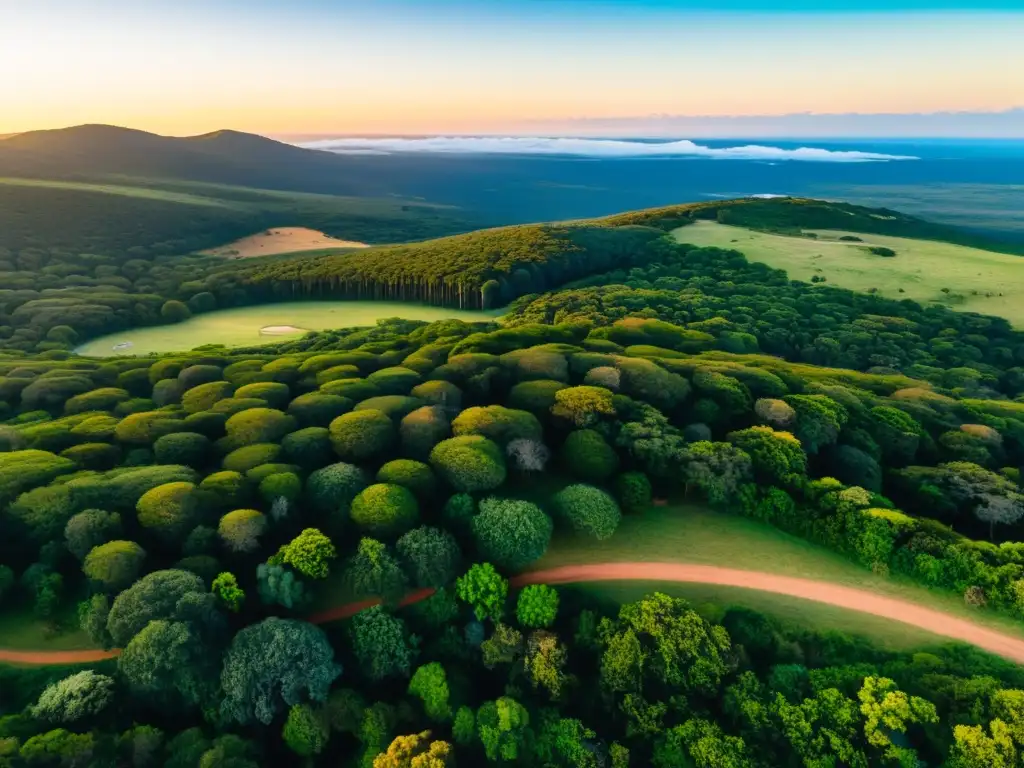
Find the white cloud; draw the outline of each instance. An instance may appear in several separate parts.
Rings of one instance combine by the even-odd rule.
[[[304,142],[300,146],[342,154],[421,153],[533,155],[565,155],[608,158],[668,157],[765,161],[856,162],[915,160],[917,157],[858,151],[837,151],[811,147],[789,149],[769,146],[749,145],[726,147],[710,147],[687,140],[652,142],[606,139],[523,137],[438,137],[415,138],[341,138]]]

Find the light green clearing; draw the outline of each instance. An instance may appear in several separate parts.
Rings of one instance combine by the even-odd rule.
[[[53,651],[94,649],[96,646],[85,632],[78,627],[76,607],[73,603],[65,607],[52,623],[35,617],[30,608],[8,609],[0,613],[0,647],[15,650],[38,650]],[[47,630],[54,626],[56,630]]]
[[[1004,317],[1017,327],[1024,327],[1024,261],[1021,257],[940,242],[829,230],[807,230],[819,236],[815,239],[759,232],[709,221],[700,221],[673,231],[678,242],[738,250],[749,258],[786,271],[790,278],[809,282],[815,276],[827,278],[825,284],[863,292],[874,290],[880,295],[894,299],[908,298],[925,304],[937,302],[959,311],[968,311]],[[866,251],[868,246],[882,246],[896,251],[896,257],[882,257]],[[864,242],[842,242],[837,239],[845,234],[860,237]]]
[[[958,596],[914,584],[907,580],[877,575],[822,547],[807,542],[750,519],[688,505],[655,508],[642,515],[624,517],[615,535],[606,541],[557,537],[542,560],[530,565],[529,571],[569,564],[633,561],[684,562],[758,571],[829,582],[909,601],[1023,638],[1024,625],[997,613],[969,608]],[[740,605],[817,629],[833,629],[864,636],[887,647],[904,648],[950,641],[910,626],[806,600],[745,589],[712,585],[635,582],[597,582],[573,587],[615,602],[632,601],[654,590],[689,598],[697,607],[710,603],[720,606]]]
[[[271,343],[300,336],[307,330],[321,330],[375,325],[380,318],[398,318],[431,322],[446,319],[456,319],[468,322],[491,321],[498,313],[454,309],[396,302],[351,301],[317,302],[310,301],[271,304],[216,311],[197,316],[178,324],[135,329],[105,336],[90,341],[75,350],[81,355],[101,357],[185,351],[203,345],[246,346]],[[260,329],[272,326],[293,326],[301,330],[291,334],[260,335]],[[127,349],[114,351],[113,346],[127,341],[133,344]]]
[[[196,206],[224,208],[240,208],[228,201],[195,195],[152,188],[117,185],[21,178],[0,178],[0,185],[59,189],[71,191],[99,193],[119,196],[150,199]]]

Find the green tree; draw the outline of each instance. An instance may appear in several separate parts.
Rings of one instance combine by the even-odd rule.
[[[161,485],[146,492],[137,502],[139,524],[173,540],[181,538],[195,525],[200,510],[195,485],[190,482],[174,482]]]
[[[609,390],[601,387],[587,386],[577,386],[558,390],[555,394],[555,403],[551,409],[553,415],[567,420],[578,427],[585,428],[595,426],[603,416],[614,416],[613,393]]]
[[[95,546],[86,556],[83,565],[83,571],[87,577],[113,592],[126,587],[133,583],[138,575],[146,555],[145,551],[135,542],[118,540]]]
[[[237,553],[243,553],[255,551],[259,545],[259,537],[265,532],[267,525],[266,518],[261,512],[251,509],[238,509],[225,514],[219,522],[217,532],[220,539],[229,551]]]
[[[360,665],[360,669],[371,681],[378,682],[389,677],[404,677],[409,675],[413,653],[406,638],[405,626],[403,621],[388,614],[378,605],[357,614],[352,618],[349,629],[353,652]]]
[[[456,595],[472,607],[478,620],[482,621],[489,618],[496,622],[501,618],[508,593],[508,581],[499,575],[491,563],[478,563],[471,566],[467,573],[456,581]]]
[[[65,541],[69,551],[80,560],[84,560],[90,551],[95,547],[118,538],[121,533],[121,520],[118,514],[96,509],[88,509],[73,516],[68,522],[64,531]]]
[[[885,677],[867,676],[857,694],[861,704],[861,713],[865,718],[864,733],[869,744],[882,750],[887,758],[903,764],[914,757],[912,749],[893,743],[892,733],[905,733],[909,725],[935,723],[939,719],[934,704],[916,696],[909,696],[898,689],[894,681]]]
[[[591,429],[584,429],[571,432],[561,448],[561,459],[563,464],[570,473],[588,482],[601,482],[612,476],[618,471],[619,459],[614,449],[608,444],[600,433]]]
[[[440,588],[452,582],[461,569],[462,563],[462,556],[455,538],[445,530],[427,526],[422,526],[403,535],[396,544],[396,550],[401,561],[416,587]]]
[[[356,525],[366,533],[379,538],[393,538],[411,529],[419,519],[419,508],[416,498],[409,489],[400,485],[377,483],[362,490],[353,500],[350,513],[351,518]]]
[[[551,519],[537,506],[525,501],[490,497],[480,502],[479,512],[471,521],[471,529],[478,548],[482,556],[502,567],[512,570],[517,570],[540,558],[547,549],[553,530]]]
[[[481,706],[477,713],[478,735],[486,756],[490,762],[521,762],[529,759],[528,748],[532,735],[529,725],[530,719],[526,708],[516,700],[506,695],[494,701],[487,702]]]
[[[448,720],[453,716],[449,702],[450,693],[446,674],[442,665],[436,661],[418,667],[410,680],[408,692],[422,700],[425,712],[428,718],[436,722],[442,722]]]
[[[37,702],[31,709],[32,716],[52,723],[66,724],[97,716],[113,703],[115,695],[115,682],[110,677],[88,670],[72,675],[56,682],[44,689]]]
[[[377,597],[390,604],[396,603],[406,594],[407,582],[399,562],[388,552],[386,545],[375,539],[364,537],[360,541],[356,552],[347,562],[344,574],[345,584],[352,594],[362,597]]]
[[[393,422],[385,413],[374,409],[366,409],[343,414],[332,421],[329,427],[332,443],[337,454],[343,461],[363,462],[386,454],[396,441],[396,430]]]
[[[458,491],[469,493],[491,490],[499,486],[505,481],[507,472],[504,456],[499,446],[490,440],[480,435],[466,435],[445,440],[437,444],[430,453],[430,463],[441,477]]]
[[[330,736],[330,731],[323,712],[307,704],[293,704],[290,709],[283,729],[282,736],[286,745],[299,756],[308,758],[321,753],[325,748]]]
[[[555,589],[547,585],[539,584],[526,586],[518,595],[516,613],[517,619],[522,626],[530,628],[546,628],[553,624],[557,615],[559,604],[559,596]]]
[[[161,570],[145,575],[115,598],[108,617],[107,628],[116,646],[123,647],[152,620],[172,618],[180,600],[187,595],[207,593],[206,587],[200,576],[181,570]]]
[[[750,480],[752,473],[752,464],[749,456],[744,451],[726,443],[719,443],[702,441],[688,445],[683,454],[685,478],[687,488],[692,486],[701,489],[711,504],[724,504],[736,495],[742,485]]]
[[[615,494],[619,501],[622,511],[628,514],[637,514],[645,511],[650,508],[652,500],[652,487],[649,479],[643,472],[635,471],[621,473],[616,479],[614,484]]]
[[[118,659],[118,669],[136,695],[154,700],[170,708],[179,708],[210,703],[215,695],[220,653],[209,645],[192,622],[158,619],[149,622],[128,642]]]
[[[806,457],[799,441],[788,432],[777,432],[770,427],[757,426],[730,433],[727,437],[728,441],[748,454],[751,458],[755,476],[760,483],[779,486],[793,485],[806,475]]]
[[[229,610],[236,613],[240,611],[244,603],[245,597],[245,592],[239,586],[236,578],[231,572],[222,572],[213,580],[211,588],[213,592]]]
[[[243,724],[257,722],[268,725],[285,705],[290,707],[307,699],[314,702],[325,702],[330,685],[342,671],[334,659],[333,649],[322,630],[305,622],[272,617],[241,630],[235,637],[225,657],[220,683],[224,694],[221,711],[225,717]]]
[[[618,504],[610,494],[593,486],[581,484],[569,485],[556,494],[552,500],[558,518],[569,523],[575,532],[591,536],[599,540],[606,539],[613,535],[621,519],[621,514]]]
[[[318,579],[326,578],[329,573],[330,563],[337,555],[336,550],[330,539],[315,528],[308,528],[304,530],[283,548],[283,562],[291,566],[301,574],[311,578]]]

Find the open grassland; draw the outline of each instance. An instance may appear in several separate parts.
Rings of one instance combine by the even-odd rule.
[[[0,186],[52,189],[77,192],[102,194],[161,201],[165,202],[208,207],[242,207],[226,200],[194,194],[150,187],[51,180],[22,178],[0,178]]]
[[[955,596],[932,590],[899,579],[877,575],[832,552],[752,520],[691,505],[678,505],[652,509],[643,515],[625,517],[613,537],[605,541],[557,536],[544,558],[530,566],[530,571],[570,564],[617,562],[677,562],[719,566],[817,580],[913,602],[1024,639],[1024,626],[1010,618],[971,609]],[[859,634],[892,647],[907,647],[943,641],[938,636],[909,626],[806,600],[740,588],[698,584],[669,584],[661,582],[599,582],[571,587],[604,600],[620,602],[633,600],[655,589],[690,599],[707,612],[734,605],[744,606],[810,627],[834,629]]]
[[[227,346],[252,345],[277,341],[284,335],[300,335],[306,331],[375,325],[378,319],[396,317],[430,322],[445,319],[460,319],[469,322],[493,320],[494,312],[461,310],[397,302],[347,301],[318,302],[311,301],[271,304],[216,311],[194,317],[182,323],[130,330],[93,339],[77,350],[78,354],[102,357],[124,354],[137,355],[188,350],[202,345],[219,344]],[[131,342],[131,348],[113,350],[114,346],[123,342]],[[295,329],[289,334],[284,328]],[[273,328],[271,333],[260,331]]]
[[[37,618],[28,607],[6,609],[0,613],[0,648],[15,650],[35,650],[58,651],[92,649],[95,645],[84,631],[79,628],[74,604],[72,604],[52,621]]]
[[[816,277],[825,278],[826,284],[865,292],[872,291],[893,299],[909,298],[925,304],[941,303],[953,309],[1004,317],[1018,327],[1024,327],[1024,263],[1021,257],[941,242],[831,230],[811,230],[818,238],[782,235],[755,231],[704,220],[674,231],[675,238],[680,242],[738,250],[752,260],[785,270],[791,278],[806,281]],[[895,257],[879,256],[869,251],[870,247],[885,247],[897,252]],[[839,241],[842,236],[860,237],[862,242]]]

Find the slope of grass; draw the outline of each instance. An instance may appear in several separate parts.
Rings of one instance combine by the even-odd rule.
[[[823,581],[906,600],[1024,638],[1024,625],[1002,616],[969,608],[956,596],[922,587],[899,578],[877,575],[828,550],[749,519],[690,505],[676,505],[653,509],[643,515],[625,517],[614,536],[604,541],[562,536],[556,537],[544,558],[530,566],[530,571],[567,564],[636,561],[684,562],[750,570]],[[932,634],[899,624],[813,602],[751,590],[709,585],[632,582],[583,584],[572,588],[611,601],[629,601],[655,589],[692,599],[696,604],[741,605],[817,628],[830,628],[865,635],[876,641],[902,647],[940,641]]]
[[[28,607],[7,609],[0,613],[0,648],[19,650],[45,650],[49,651],[90,649],[96,646],[84,631],[79,628],[77,620],[75,603],[67,604],[53,622],[37,618]]]
[[[673,231],[679,242],[739,250],[752,261],[758,261],[786,271],[791,278],[805,281],[824,277],[827,284],[864,292],[871,291],[893,299],[909,298],[924,304],[940,303],[954,309],[1004,317],[1018,327],[1024,326],[1024,264],[1021,257],[941,242],[835,230],[806,230],[817,238],[768,233],[706,221],[700,221]],[[870,251],[870,247],[884,247],[896,252],[894,257],[880,256]],[[862,238],[860,242],[838,240],[842,236]]]

